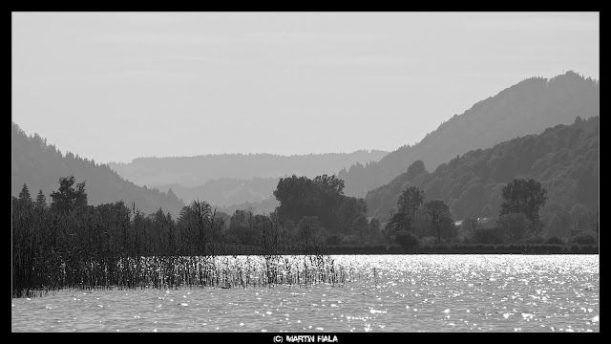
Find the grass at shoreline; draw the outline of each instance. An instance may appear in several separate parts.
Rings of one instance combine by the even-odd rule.
[[[589,245],[567,244],[562,245],[552,244],[516,244],[506,245],[484,244],[440,244],[438,245],[426,245],[414,248],[406,248],[398,246],[345,246],[325,247],[321,253],[330,255],[337,254],[438,254],[599,254],[599,247],[594,245]]]

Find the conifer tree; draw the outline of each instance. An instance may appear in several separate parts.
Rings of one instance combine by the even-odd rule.
[[[41,210],[45,209],[47,205],[46,200],[46,198],[43,193],[42,190],[39,190],[39,192],[37,196],[35,204],[35,208]]]
[[[29,191],[26,184],[24,184],[22,190],[19,195],[19,201],[23,204],[30,205],[32,202]]]

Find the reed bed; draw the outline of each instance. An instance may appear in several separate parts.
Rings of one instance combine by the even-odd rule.
[[[79,262],[56,261],[52,266],[48,262],[34,265],[31,284],[19,291],[14,290],[14,294],[22,297],[41,296],[52,290],[58,290],[66,288],[76,288],[84,290],[117,288],[122,289],[154,288],[165,289],[203,287],[238,288],[255,287],[273,287],[278,285],[305,286],[320,284],[328,284],[340,287],[348,280],[346,270],[335,262],[331,257],[322,255],[292,256],[268,255],[266,256],[181,256],[125,257],[96,259]]]

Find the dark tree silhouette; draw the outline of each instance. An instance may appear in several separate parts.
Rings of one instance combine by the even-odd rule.
[[[28,185],[24,184],[22,190],[19,195],[19,201],[23,204],[31,204],[32,200],[27,186]]]
[[[35,208],[39,210],[43,210],[47,208],[46,198],[43,193],[42,190],[39,190],[39,192],[37,196],[35,204]]]
[[[359,217],[365,217],[367,209],[365,202],[361,199],[344,196],[343,191],[344,184],[342,180],[335,177],[326,175],[318,176],[313,179],[294,176],[287,178],[281,178],[273,194],[280,203],[276,211],[281,222],[289,220],[297,224],[305,217],[317,217],[320,224],[327,232],[340,233],[352,232],[354,228],[363,222]]]
[[[443,201],[439,200],[434,200],[426,203],[423,206],[425,214],[429,215],[430,221],[430,227],[437,236],[437,243],[441,243],[442,234],[449,237],[454,234],[454,226],[452,218],[448,207]]]
[[[542,187],[540,183],[532,179],[527,180],[523,179],[515,179],[505,186],[502,191],[503,202],[501,205],[500,215],[510,214],[511,213],[521,213],[525,215],[528,220],[535,224],[539,223],[539,210],[545,203],[547,199],[546,190]]]
[[[424,199],[424,192],[419,188],[411,186],[405,189],[401,194],[397,202],[397,210],[389,222],[388,227],[390,231],[390,235],[392,236],[401,231],[414,232],[415,228],[414,224],[416,212],[422,204]]]
[[[422,204],[424,199],[424,192],[420,188],[412,186],[407,188],[403,192],[400,196],[398,202],[397,201],[398,212],[406,214],[411,218],[414,218],[415,213]]]
[[[527,231],[531,227],[531,223],[524,213],[509,213],[503,215],[499,217],[497,224],[498,228],[501,232],[506,242],[516,242],[521,240],[528,234]]]
[[[308,253],[317,253],[322,243],[321,237],[321,233],[323,229],[317,217],[315,216],[307,216],[302,218],[298,225],[298,234],[297,238],[299,242],[304,249]]]
[[[60,186],[58,191],[51,193],[52,202],[51,207],[55,210],[62,212],[68,212],[74,209],[87,206],[87,196],[85,192],[85,182],[78,183],[75,190],[73,186],[75,182],[74,176],[64,178],[60,178],[59,181]]]

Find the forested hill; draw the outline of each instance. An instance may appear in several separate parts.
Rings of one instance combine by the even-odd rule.
[[[538,133],[547,128],[559,124],[571,124],[578,115],[584,119],[599,115],[599,82],[579,75],[572,71],[550,79],[540,78],[533,78],[525,80],[500,92],[495,96],[479,102],[461,115],[455,115],[413,146],[404,146],[388,154],[379,161],[364,165],[358,164],[339,172],[338,177],[345,181],[345,194],[362,197],[370,190],[385,184],[403,172],[416,160],[422,160],[429,170],[433,170],[440,164],[448,161],[457,155],[479,148],[488,148],[498,143],[521,136]]]
[[[146,213],[151,213],[161,208],[165,211],[176,215],[185,204],[172,193],[163,193],[157,190],[140,187],[124,179],[106,165],[100,165],[91,160],[81,158],[69,152],[64,155],[53,145],[48,145],[45,140],[36,134],[29,136],[16,124],[12,123],[12,156],[11,173],[12,195],[17,196],[21,190],[24,184],[26,184],[32,197],[35,197],[40,189],[50,202],[49,194],[59,188],[59,178],[73,175],[77,182],[85,181],[89,205],[95,205],[123,200],[130,208],[133,201],[137,208]]]
[[[159,185],[178,184],[188,187],[199,187],[212,180],[223,179],[277,178],[282,176],[295,174],[311,177],[324,174],[333,174],[342,169],[358,162],[365,163],[378,160],[388,153],[384,151],[369,151],[362,150],[349,153],[335,153],[283,156],[270,154],[225,154],[188,157],[138,158],[129,163],[109,163],[110,167],[123,177],[139,185],[155,186]]]
[[[561,217],[573,212],[598,211],[599,203],[599,171],[600,165],[599,130],[599,116],[585,120],[579,118],[571,125],[559,125],[547,129],[539,135],[530,135],[504,142],[485,150],[474,150],[441,165],[432,173],[428,173],[421,163],[413,163],[407,172],[400,175],[387,184],[368,193],[366,197],[366,201],[370,215],[387,220],[402,190],[411,185],[419,187],[425,191],[425,201],[439,199],[449,205],[451,213],[456,220],[467,218],[490,217],[497,215],[502,201],[501,190],[504,185],[515,178],[532,178],[540,182],[547,191],[548,200],[541,212],[544,217],[553,214]]]

